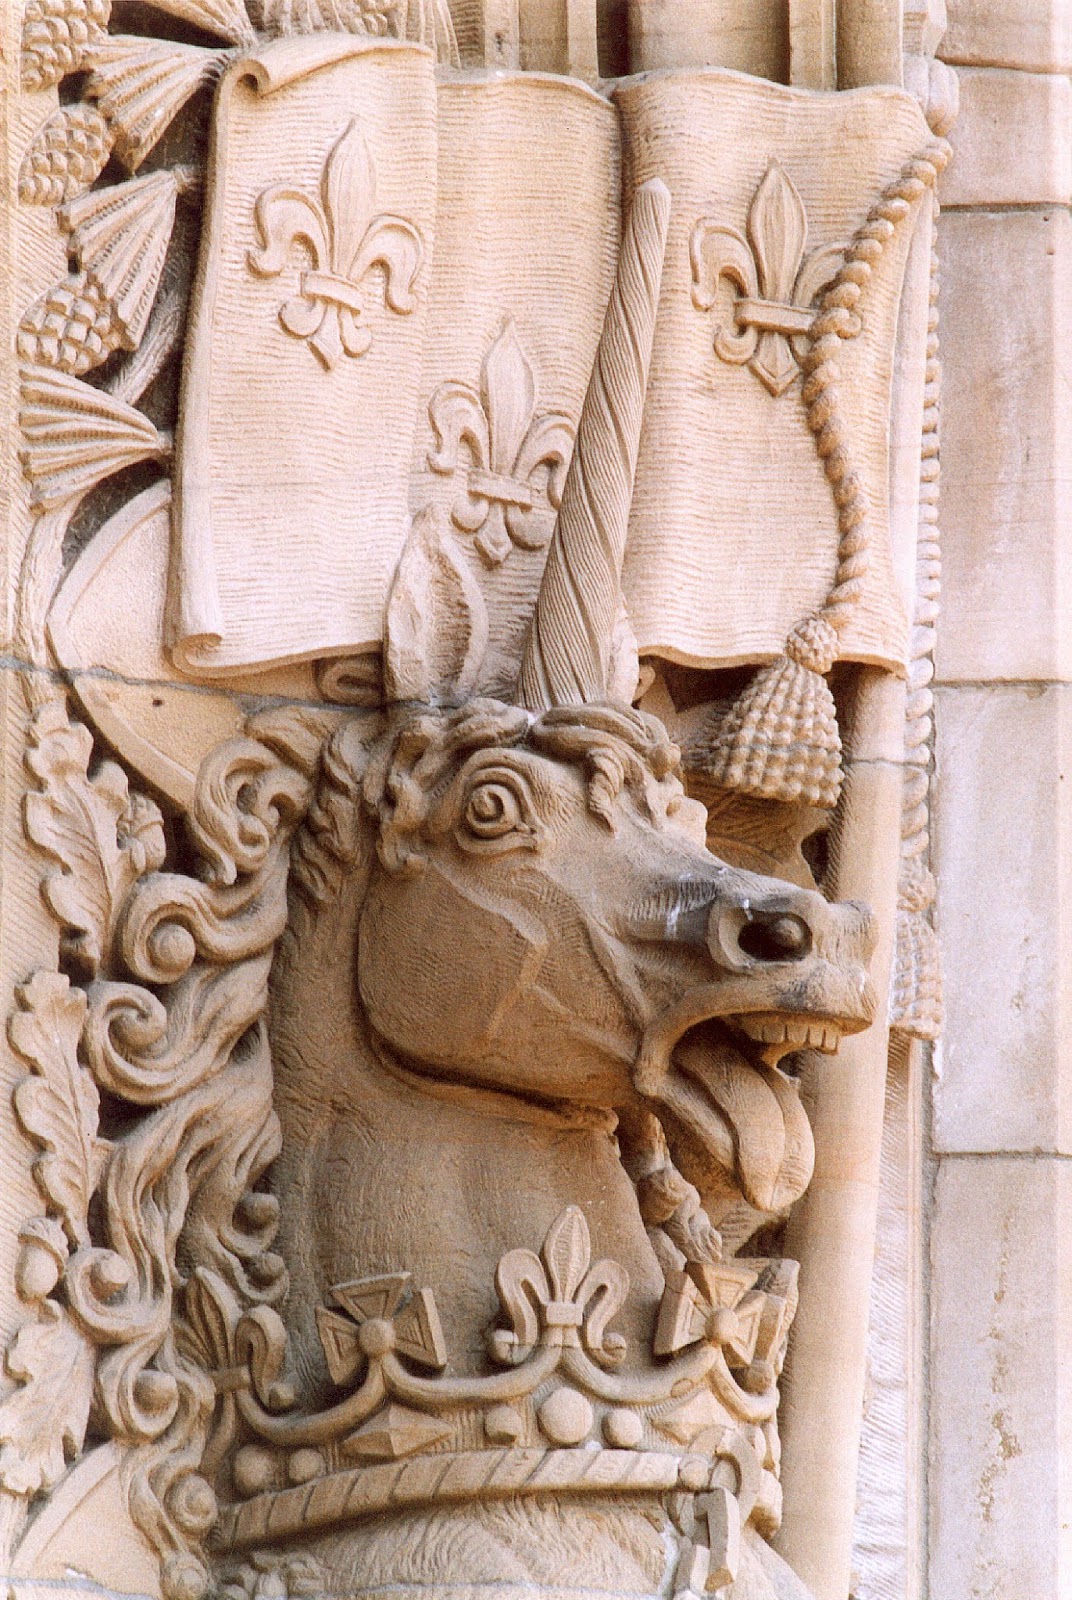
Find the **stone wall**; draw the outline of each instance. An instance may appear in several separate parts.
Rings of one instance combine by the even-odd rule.
[[[929,1473],[930,1595],[945,1600],[1033,1600],[1072,1593],[1072,1541],[1068,1477],[1070,1362],[1068,1218],[1071,1144],[1067,959],[1069,779],[1067,763],[1072,645],[1068,635],[1070,564],[1068,496],[1072,464],[1069,351],[1072,169],[1072,10],[1060,0],[961,0],[951,11],[940,54],[959,70],[962,110],[953,138],[957,158],[943,181],[940,244],[943,264],[943,614],[937,656],[937,799],[934,836],[948,1008],[946,1036],[935,1054],[928,1213],[930,1244]]]

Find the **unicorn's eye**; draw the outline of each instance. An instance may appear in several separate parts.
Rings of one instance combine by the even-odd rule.
[[[531,794],[523,775],[502,765],[477,771],[464,795],[455,832],[456,839],[464,849],[481,853],[493,853],[520,848],[537,848],[538,835]]]
[[[474,837],[484,840],[500,839],[523,826],[524,818],[519,797],[512,787],[501,781],[486,781],[476,784],[470,791],[465,805],[464,818],[465,827]]]

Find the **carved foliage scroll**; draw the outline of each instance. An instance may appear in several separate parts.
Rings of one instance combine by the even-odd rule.
[[[261,1019],[272,947],[283,926],[287,839],[305,801],[304,780],[261,746],[242,742],[222,750],[191,826],[206,860],[205,882],[165,873],[161,815],[153,803],[130,793],[116,764],[95,761],[91,737],[54,698],[37,711],[27,763],[34,784],[26,803],[27,834],[51,860],[42,887],[64,933],[65,960],[86,986],[76,989],[63,974],[38,973],[22,990],[9,1028],[12,1045],[31,1071],[16,1090],[17,1116],[39,1154],[33,1169],[47,1212],[24,1227],[17,1289],[36,1317],[19,1332],[5,1359],[17,1386],[0,1408],[0,1472],[7,1492],[24,1496],[52,1486],[83,1443],[90,1406],[112,1438],[143,1446],[131,1494],[131,1511],[162,1556],[166,1591],[175,1597],[202,1591],[208,1579],[195,1547],[216,1516],[211,1487],[193,1471],[202,1456],[214,1408],[214,1388],[205,1368],[242,1359],[232,1340],[240,1311],[253,1311],[268,1370],[277,1365],[282,1325],[264,1320],[286,1286],[282,1262],[269,1251],[277,1214],[274,1199],[251,1191],[279,1145],[271,1102],[271,1069]],[[98,1115],[102,1088],[126,1103],[132,1115],[112,1138],[101,1138]],[[197,1266],[180,1270],[180,1254]]]

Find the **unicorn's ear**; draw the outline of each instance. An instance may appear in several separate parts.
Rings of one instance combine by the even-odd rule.
[[[636,638],[623,596],[619,596],[619,604],[608,653],[607,694],[609,699],[627,705],[632,705],[636,697],[640,675],[640,665]]]
[[[488,644],[488,616],[479,586],[444,526],[441,514],[429,507],[415,517],[394,578],[386,606],[384,650],[384,686],[388,702],[410,701],[439,706],[461,704],[473,693]]]

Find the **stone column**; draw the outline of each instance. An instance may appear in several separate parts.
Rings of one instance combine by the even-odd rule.
[[[953,137],[957,154],[942,187],[944,393],[943,450],[944,603],[937,658],[937,797],[934,833],[948,1010],[945,1039],[936,1059],[932,1156],[929,1593],[964,1600],[1029,1600],[1072,1593],[1072,1487],[1065,1464],[1072,1441],[1072,1255],[1068,1243],[1072,1193],[1072,998],[1066,914],[1072,901],[1068,831],[1072,818],[1072,775],[1067,756],[1072,720],[1072,530],[1068,511],[1072,486],[1072,245],[1070,149],[1072,14],[1063,0],[957,0],[940,53],[961,75],[961,115]]]

